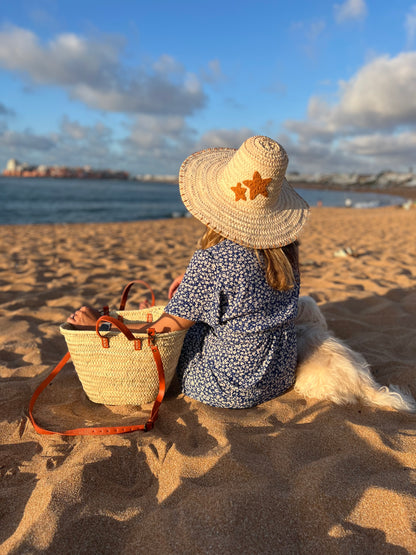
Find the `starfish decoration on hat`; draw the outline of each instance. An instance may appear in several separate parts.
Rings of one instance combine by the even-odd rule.
[[[235,201],[242,200],[247,200],[246,197],[246,189],[242,187],[241,182],[237,183],[237,186],[231,188],[235,194]]]
[[[271,178],[262,179],[260,173],[256,170],[253,175],[253,180],[246,180],[242,182],[250,189],[250,200],[255,199],[258,194],[268,197],[267,187],[270,182],[273,179]]]

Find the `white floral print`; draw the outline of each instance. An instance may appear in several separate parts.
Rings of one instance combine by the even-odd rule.
[[[247,408],[269,400],[285,392],[294,384],[297,353],[294,320],[296,316],[299,291],[299,278],[291,291],[278,291],[270,287],[266,281],[264,271],[253,250],[239,245],[229,240],[224,240],[213,247],[203,250],[197,250],[191,260],[181,284],[165,309],[167,313],[194,321],[195,325],[191,327],[186,336],[177,369],[183,392],[190,397],[213,406],[228,408]]]

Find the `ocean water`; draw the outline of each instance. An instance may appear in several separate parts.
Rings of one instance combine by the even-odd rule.
[[[123,180],[90,180],[39,178],[14,178],[0,177],[0,224],[74,223],[129,221],[187,216],[187,211],[182,203],[177,185],[165,183],[145,183]],[[325,206],[345,206],[346,200],[350,200],[353,207],[374,207],[401,204],[405,199],[385,194],[347,192],[340,191],[296,189],[312,207],[320,202]]]

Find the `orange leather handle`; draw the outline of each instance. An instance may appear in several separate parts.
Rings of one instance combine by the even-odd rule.
[[[141,280],[133,280],[126,285],[122,293],[119,310],[124,310],[126,305],[127,300],[131,287],[135,284],[139,284],[143,285],[150,291],[152,300],[151,306],[155,306],[155,296],[153,291],[151,287],[145,282]]]
[[[118,328],[126,337],[130,341],[137,342],[141,344],[141,340],[136,340],[130,329],[120,320],[113,317],[106,315],[102,315],[96,322],[96,331],[97,335],[101,338],[102,346],[105,348],[109,348],[109,339],[106,337],[101,335],[100,330],[100,326],[102,322],[110,322],[114,326]]]
[[[54,431],[46,429],[38,425],[35,420],[33,414],[34,405],[38,397],[47,386],[63,368],[70,358],[70,353],[68,352],[57,365],[54,369],[41,384],[37,387],[30,400],[28,414],[34,428],[39,434],[48,435],[61,435],[65,436],[88,435],[109,435],[125,433],[136,431],[149,431],[154,427],[154,423],[158,417],[158,412],[166,391],[166,385],[162,359],[158,348],[154,341],[155,331],[151,327],[148,331],[148,340],[157,367],[159,382],[159,389],[158,394],[151,411],[150,417],[145,424],[132,425],[128,426],[102,427],[97,427],[77,428],[64,431]],[[113,323],[114,319],[117,326],[123,325],[117,320],[110,317],[105,317]]]

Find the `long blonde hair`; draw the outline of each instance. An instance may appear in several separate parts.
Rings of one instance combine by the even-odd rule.
[[[293,289],[296,283],[295,272],[299,272],[298,247],[298,242],[296,241],[284,247],[265,249],[253,249],[260,263],[264,267],[266,280],[271,287],[277,290],[286,291]],[[198,246],[202,249],[206,249],[219,243],[225,239],[225,238],[213,230],[207,227],[206,231],[200,240]]]

